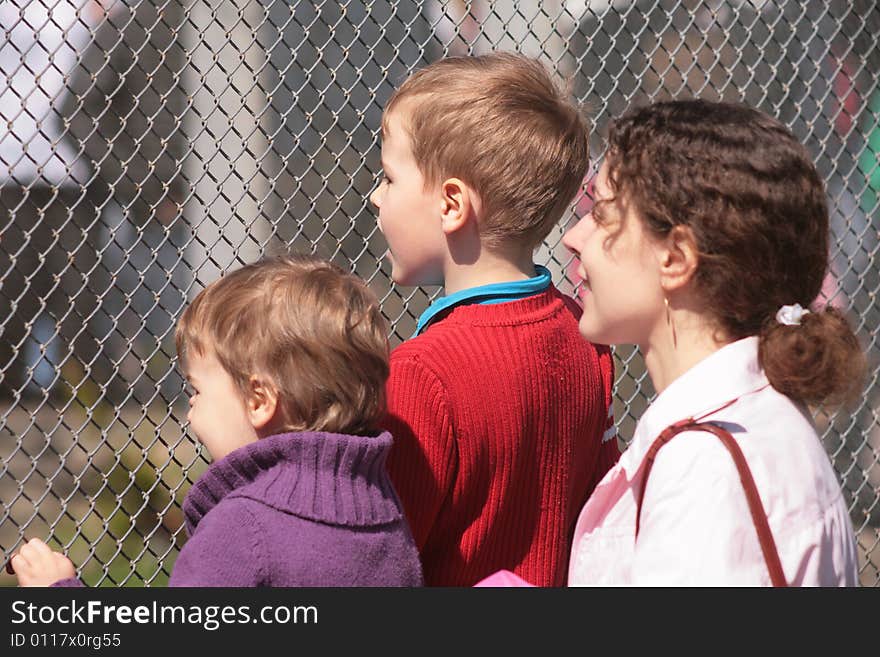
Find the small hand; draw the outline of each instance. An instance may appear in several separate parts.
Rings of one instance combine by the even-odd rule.
[[[19,585],[25,587],[46,587],[58,581],[76,576],[75,569],[71,561],[65,556],[57,552],[53,552],[43,541],[33,538],[23,545],[17,554],[13,556],[10,562],[18,578]]]

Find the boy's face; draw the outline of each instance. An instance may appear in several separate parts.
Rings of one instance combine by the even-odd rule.
[[[397,107],[386,118],[386,131],[383,136],[382,151],[382,164],[385,176],[369,198],[378,210],[378,226],[389,244],[386,256],[392,264],[392,279],[400,285],[440,285],[444,283],[443,266],[446,249],[445,237],[441,229],[441,201],[438,189],[425,187],[425,180],[413,156],[409,137],[403,125],[408,116],[404,107]]]
[[[192,431],[200,442],[207,448],[213,460],[218,460],[235,450],[257,440],[258,436],[247,411],[247,407],[240,390],[229,373],[221,365],[214,354],[209,350],[205,354],[191,353],[187,355],[187,379],[192,389],[188,418]]]

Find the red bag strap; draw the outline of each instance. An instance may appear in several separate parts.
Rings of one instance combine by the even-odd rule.
[[[651,445],[644,459],[645,471],[637,502],[636,537],[638,537],[642,504],[649,476],[659,449],[682,431],[705,431],[713,434],[721,440],[730,453],[736,465],[746,496],[753,523],[756,529],[762,552],[770,574],[773,587],[786,587],[787,585],[774,539],[752,475],[740,448],[731,434],[720,426],[710,423],[699,423],[691,418],[687,418],[667,427]]]

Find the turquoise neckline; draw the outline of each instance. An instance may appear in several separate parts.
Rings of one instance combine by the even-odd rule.
[[[438,299],[420,315],[414,336],[420,334],[433,319],[440,313],[455,306],[468,304],[478,304],[482,305],[502,303],[522,299],[542,292],[549,288],[551,281],[551,273],[547,268],[540,265],[535,265],[537,276],[524,280],[496,283],[468,288]]]

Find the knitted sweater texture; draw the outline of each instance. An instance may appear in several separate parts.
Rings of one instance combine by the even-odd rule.
[[[508,569],[537,586],[559,586],[565,582],[571,540],[578,512],[597,482],[619,457],[616,440],[610,439],[613,366],[609,349],[586,342],[578,335],[579,307],[551,286],[546,292],[508,303],[457,306],[392,353],[385,425],[396,438],[387,464],[420,550],[427,585],[469,586],[499,569]]]
[[[385,468],[392,437],[386,432],[377,437],[305,432],[274,435],[245,446],[212,464],[190,489],[183,506],[189,539],[179,554],[168,585],[172,586],[286,587],[303,586],[418,586],[422,582],[417,550]],[[55,585],[76,585],[74,581],[66,580]]]

